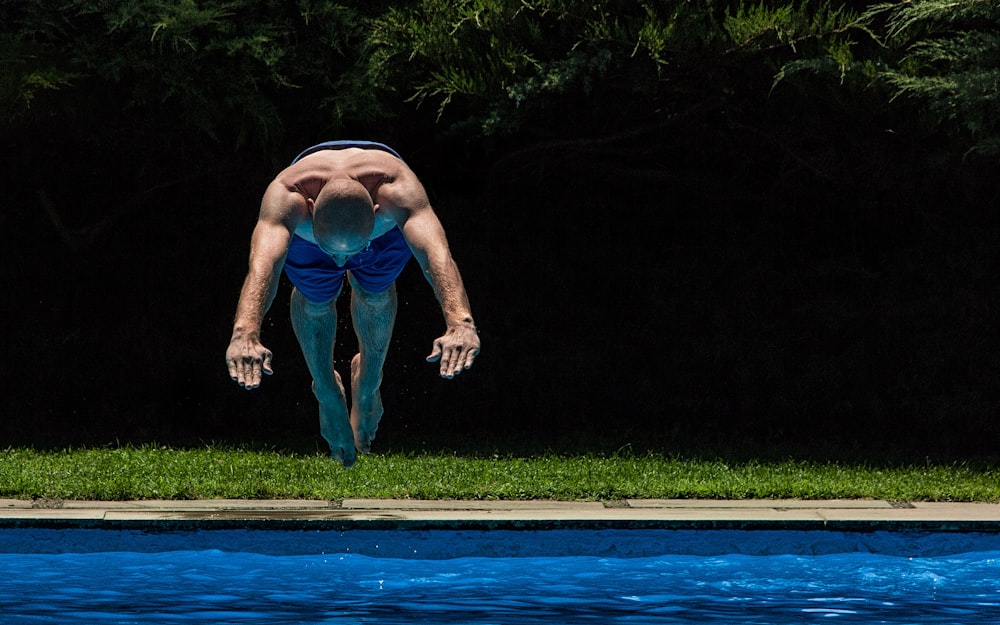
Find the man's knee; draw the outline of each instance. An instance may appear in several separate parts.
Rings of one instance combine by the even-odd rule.
[[[394,298],[395,292],[395,288],[394,283],[384,290],[380,292],[373,292],[366,289],[352,276],[349,275],[349,279],[352,289],[353,295],[359,298],[364,304],[374,307],[383,307],[391,304]]]
[[[316,302],[308,298],[297,288],[293,288],[292,295],[292,304],[293,311],[297,308],[301,310],[305,315],[312,317],[318,317],[328,315],[331,311],[335,309],[335,303],[339,292],[330,300],[323,302]]]

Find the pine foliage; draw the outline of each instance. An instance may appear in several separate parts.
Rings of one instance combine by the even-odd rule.
[[[926,104],[938,123],[959,133],[967,134],[973,151],[985,156],[1000,156],[1000,3],[995,0],[914,0],[897,4],[879,5],[870,11],[870,16],[887,15],[887,43],[903,50],[903,56],[897,65],[882,75],[895,88],[897,97],[911,98]]]
[[[0,6],[0,18],[8,31],[0,37],[0,62],[5,68],[0,99],[4,116],[11,122],[48,115],[105,116],[111,111],[130,112],[149,121],[166,112],[166,122],[215,139],[226,138],[241,143],[272,144],[279,140],[287,119],[302,102],[301,96],[312,97],[311,106],[336,89],[336,80],[354,60],[351,51],[362,41],[363,11],[325,0],[211,0],[34,0]],[[38,98],[44,91],[48,97],[43,110],[38,108]]]
[[[734,84],[747,76],[746,65],[764,67],[800,50],[842,50],[845,33],[859,23],[856,14],[825,2],[719,2],[711,0],[651,0],[592,3],[577,0],[422,0],[391,10],[376,20],[370,44],[372,81],[376,89],[403,92],[416,104],[434,103],[439,121],[477,125],[483,134],[506,134],[523,128],[534,117],[546,117],[568,105],[568,100],[586,101],[588,113],[603,113],[603,121],[641,118],[649,124],[651,109],[674,115],[687,102],[734,91]],[[586,113],[576,109],[574,123],[586,121]]]
[[[239,144],[278,145],[294,124],[318,124],[334,135],[347,125],[374,127],[415,108],[432,112],[426,124],[480,138],[527,132],[542,136],[655,125],[760,91],[760,81],[780,83],[802,74],[829,74],[832,86],[851,86],[836,96],[863,108],[884,94],[866,87],[884,85],[900,100],[923,103],[937,125],[983,154],[1000,154],[998,87],[1000,72],[1000,4],[994,0],[914,0],[876,5],[859,15],[846,4],[822,0],[612,0],[598,3],[581,0],[415,0],[405,3],[314,0],[31,0],[0,5],[0,116],[8,123],[69,116],[89,124],[115,110],[160,125],[160,132],[186,131]]]

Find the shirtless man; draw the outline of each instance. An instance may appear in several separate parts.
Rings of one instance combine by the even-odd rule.
[[[445,233],[417,176],[390,147],[369,141],[335,141],[307,148],[267,186],[251,241],[249,271],[240,293],[231,341],[226,356],[230,377],[246,390],[259,387],[263,374],[272,374],[272,354],[260,341],[261,323],[276,294],[282,267],[293,284],[290,320],[313,379],[313,391],[319,403],[320,432],[330,445],[333,458],[349,468],[355,463],[357,451],[368,453],[383,411],[380,390],[382,371],[397,310],[396,279],[411,256],[415,256],[441,307],[447,329],[434,343],[427,362],[439,362],[439,375],[449,380],[471,366],[481,347],[461,275],[449,251]],[[351,314],[360,349],[350,364],[351,404],[349,412],[344,385],[332,362],[337,321],[336,302],[346,275],[351,285]]]

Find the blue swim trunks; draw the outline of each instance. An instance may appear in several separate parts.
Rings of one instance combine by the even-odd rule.
[[[339,295],[345,274],[348,270],[362,288],[371,293],[381,293],[388,289],[396,280],[413,254],[400,231],[397,227],[370,241],[365,250],[350,258],[343,267],[336,265],[333,260],[315,244],[294,234],[286,258],[284,270],[291,282],[310,302],[321,303],[331,301]],[[319,150],[355,147],[384,150],[399,158],[395,151],[383,144],[367,141],[330,141],[311,147],[301,153],[292,162]]]

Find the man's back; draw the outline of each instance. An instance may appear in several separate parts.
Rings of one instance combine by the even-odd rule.
[[[384,151],[358,148],[347,148],[332,150],[323,150],[306,155],[278,174],[274,183],[314,201],[323,187],[330,179],[343,178],[355,180],[364,186],[372,197],[373,203],[379,203],[379,189],[385,184],[403,180],[414,175],[400,159]]]

